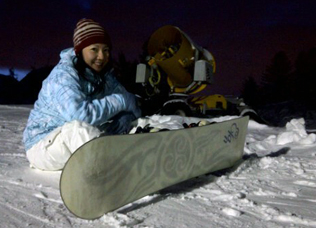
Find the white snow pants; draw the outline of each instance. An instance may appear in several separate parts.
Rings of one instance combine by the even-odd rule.
[[[42,170],[47,170],[51,171],[64,169],[63,168],[65,164],[73,152],[82,145],[87,142],[94,138],[99,136],[101,132],[95,127],[84,122],[75,121],[67,123],[61,127],[57,128],[36,144],[32,148],[27,151],[27,157],[31,165],[36,168]]]

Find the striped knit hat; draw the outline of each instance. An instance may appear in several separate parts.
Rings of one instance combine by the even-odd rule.
[[[74,31],[73,39],[74,47],[74,48],[76,55],[80,53],[82,49],[92,44],[99,43],[107,44],[111,49],[111,42],[110,38],[108,34],[100,24],[96,22],[91,19],[82,19],[80,20],[79,20]]]

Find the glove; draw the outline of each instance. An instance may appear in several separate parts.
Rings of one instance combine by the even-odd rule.
[[[138,108],[137,100],[136,96],[130,93],[123,93],[123,95],[125,102],[126,106],[126,110],[127,112],[131,112],[134,116],[135,118],[139,118],[141,115],[141,111],[139,107]]]
[[[106,132],[106,134],[112,135],[115,134],[125,134],[129,132],[131,130],[132,126],[131,124],[133,120],[137,119],[136,118],[133,113],[123,112],[121,112],[112,119],[113,121],[105,126],[102,127],[105,129],[101,129]]]

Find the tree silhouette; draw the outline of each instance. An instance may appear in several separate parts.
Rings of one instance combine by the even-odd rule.
[[[53,66],[52,66],[46,65],[48,66],[40,67],[41,68],[31,70],[19,83],[19,91],[20,97],[19,101],[20,103],[29,104],[33,104],[37,99],[40,89],[41,89],[43,80],[45,80],[50,73],[53,68]]]
[[[263,103],[280,102],[289,99],[290,97],[289,91],[290,77],[292,70],[292,65],[290,61],[285,52],[279,51],[273,58],[271,63],[263,74],[261,80],[261,96]]]
[[[138,86],[136,83],[136,72],[137,62],[136,60],[132,61],[128,61],[125,56],[125,54],[121,52],[118,56],[118,60],[114,60],[114,65],[116,72],[117,70],[117,75],[118,79],[120,82],[129,92],[136,93],[138,92]]]
[[[14,104],[18,103],[18,99],[19,95],[18,93],[19,91],[18,86],[18,82],[16,78],[11,76],[3,75],[0,74],[0,104]]]
[[[12,66],[9,70],[9,76],[14,78],[17,79],[17,73],[16,75],[15,70]]]
[[[241,92],[241,96],[247,104],[254,107],[255,106],[258,104],[258,94],[259,86],[255,80],[253,76],[250,76],[244,81],[243,86]]]
[[[149,56],[148,50],[148,46],[149,38],[143,43],[142,47],[142,51],[140,55],[139,56],[140,62],[143,63],[147,63],[148,61],[147,57]]]
[[[293,67],[285,52],[278,52],[273,58],[270,65],[266,69],[261,78],[261,82],[258,86],[252,77],[247,78],[244,83],[241,94],[246,103],[254,107],[257,107],[285,101],[288,103],[290,102],[297,106],[299,105],[310,110],[316,110],[316,46],[306,51],[299,52]]]
[[[315,107],[316,101],[316,48],[312,48],[307,52],[302,52],[299,54],[295,63],[294,79],[295,89],[298,98],[310,106],[311,106]]]

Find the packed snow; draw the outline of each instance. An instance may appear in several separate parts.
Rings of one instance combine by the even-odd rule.
[[[22,142],[22,135],[31,107],[23,106],[10,106],[0,105],[0,221],[1,227],[117,227],[167,228],[174,227],[180,228],[231,227],[259,227],[316,227],[316,137],[314,133],[306,133],[304,118],[292,119],[283,127],[270,127],[253,121],[249,122],[244,153],[244,159],[230,169],[201,176],[176,185],[145,197],[93,221],[83,220],[72,215],[65,207],[60,196],[59,187],[59,180],[61,172],[45,172],[30,168],[25,153]],[[183,119],[173,116],[156,116],[140,120],[138,124],[144,124],[144,121],[171,126],[179,124]],[[221,117],[222,121],[232,117]]]

